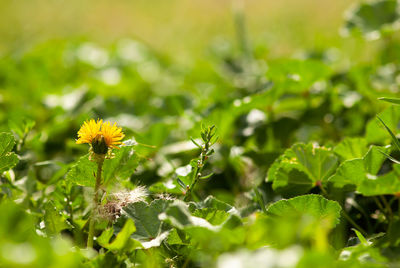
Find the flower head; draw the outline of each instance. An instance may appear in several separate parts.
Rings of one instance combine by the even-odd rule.
[[[119,148],[116,146],[122,144],[121,140],[125,137],[124,133],[123,135],[122,128],[118,127],[117,126],[115,122],[112,126],[110,122],[106,122],[102,125],[101,130],[102,134],[107,145],[107,147],[114,148]]]
[[[101,127],[103,123],[103,120],[98,120],[96,121],[92,119],[89,121],[85,121],[78,132],[78,140],[75,142],[78,144],[88,143],[91,144],[92,142],[100,132]]]
[[[118,127],[115,122],[112,126],[110,122],[103,122],[103,120],[96,120],[91,119],[91,120],[84,122],[79,131],[78,132],[78,139],[75,143],[80,144],[87,143],[91,145],[91,148],[95,154],[99,154],[102,155],[107,153],[110,148],[119,148],[116,146],[122,144],[121,140],[125,137],[124,133],[122,132],[122,128]]]

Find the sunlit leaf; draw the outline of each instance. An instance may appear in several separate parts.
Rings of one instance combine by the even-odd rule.
[[[335,170],[338,163],[338,159],[330,149],[322,147],[316,146],[310,143],[308,145],[299,143],[294,145],[289,149],[285,151],[283,155],[277,159],[271,167],[268,173],[268,181],[273,181],[272,188],[278,192],[290,196],[306,193],[319,183],[326,183],[328,178]]]
[[[305,214],[312,216],[319,220],[323,220],[326,219],[332,222],[333,226],[339,223],[340,219],[341,206],[335,201],[325,199],[325,198],[319,195],[310,194],[296,197],[286,200],[281,200],[274,203],[268,207],[267,212],[270,215],[280,217],[292,215]]]
[[[132,220],[128,219],[125,223],[123,227],[112,242],[108,242],[112,236],[114,232],[113,228],[108,229],[103,232],[101,236],[97,239],[98,243],[104,247],[110,250],[122,250],[126,247],[132,247],[130,248],[141,247],[140,243],[130,238],[131,234],[135,232],[136,230],[134,222]]]
[[[13,135],[9,133],[2,132],[1,134],[0,132],[0,173],[1,173],[8,170],[12,168],[18,163],[19,159],[17,155],[11,151],[15,145],[15,141]]]
[[[45,221],[46,232],[50,235],[55,235],[61,232],[62,230],[70,228],[70,226],[66,221],[65,217],[58,211],[57,210],[52,202],[48,202],[45,206],[44,223]]]

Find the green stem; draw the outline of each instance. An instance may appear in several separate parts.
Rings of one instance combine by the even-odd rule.
[[[197,164],[193,173],[193,177],[189,186],[186,186],[186,192],[183,200],[188,202],[191,198],[193,189],[199,180],[202,175],[202,171],[206,163],[208,158],[213,152],[213,150],[210,151],[210,146],[211,146],[216,142],[216,138],[213,143],[212,140],[215,134],[215,127],[214,125],[210,127],[205,128],[204,130],[202,126],[201,136],[203,140],[204,144],[200,146],[199,144],[192,139],[193,143],[198,147],[202,150],[201,151],[199,159],[197,160]]]
[[[98,209],[99,201],[99,190],[101,185],[101,181],[102,167],[104,162],[104,158],[105,157],[101,158],[97,161],[98,166],[97,170],[95,187],[94,191],[93,206],[92,215],[90,216],[89,223],[89,230],[87,244],[87,248],[93,248],[93,241],[95,228],[95,215]]]
[[[254,191],[256,195],[257,199],[257,201],[262,210],[265,214],[267,213],[266,206],[264,200],[257,187],[254,187]]]
[[[319,183],[318,184],[320,189],[323,194],[327,199],[328,197],[328,193],[324,187],[323,187],[321,182]]]
[[[191,184],[186,192],[184,199],[184,201],[189,201],[191,197],[191,193],[193,188],[194,188],[198,181],[202,170],[203,163],[201,162],[197,168],[196,166],[196,171],[194,173],[194,177]]]
[[[356,223],[353,220],[343,209],[342,212],[343,215],[350,224],[351,224],[359,231],[365,236],[367,235],[367,232],[361,227]]]
[[[383,213],[385,214],[385,210],[382,205],[378,198],[375,196],[373,196],[373,198],[375,202],[379,208],[382,212]]]
[[[380,197],[385,206],[390,218],[390,220],[389,218],[390,221],[393,216],[393,212],[390,205],[389,204],[386,199],[383,195],[378,196]]]
[[[398,199],[398,208],[399,218],[400,216],[400,198],[396,198]]]
[[[73,211],[72,202],[70,198],[70,194],[68,194],[67,197],[67,202],[69,203],[67,203],[70,214],[70,221],[72,225],[73,223]]]
[[[192,193],[191,195],[193,189],[199,180],[204,166],[207,160],[207,155],[209,148],[209,143],[206,143],[202,148],[202,153],[201,151],[200,159],[198,162],[196,169],[194,173],[194,176],[191,184],[186,192],[184,199],[184,201],[189,201],[191,197]]]

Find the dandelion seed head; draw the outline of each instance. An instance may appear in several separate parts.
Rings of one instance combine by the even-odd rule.
[[[123,208],[128,205],[132,203],[141,202],[145,202],[145,200],[148,195],[147,189],[143,186],[137,186],[134,190],[128,191],[124,191],[116,192],[110,195],[107,203],[102,206],[99,210],[99,217],[110,221],[114,221],[120,217]]]

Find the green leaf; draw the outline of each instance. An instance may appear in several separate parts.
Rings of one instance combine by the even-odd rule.
[[[163,234],[167,230],[159,219],[159,215],[166,210],[169,205],[172,201],[168,200],[161,199],[157,199],[148,204],[144,202],[140,202],[132,203],[128,205],[123,209],[128,217],[134,220],[136,227],[136,232],[131,236],[138,240],[143,244],[152,240]]]
[[[94,162],[89,160],[89,154],[87,154],[81,157],[80,157],[76,164],[73,165],[70,170],[67,174],[66,176],[66,180],[68,180],[78,185],[89,187],[94,187],[95,185],[95,173],[97,170],[97,164]]]
[[[379,171],[381,169],[382,165],[386,158],[384,157],[386,156],[381,153],[389,153],[390,149],[391,148],[372,145],[365,156],[363,158],[365,167],[367,172],[371,174],[376,175]]]
[[[393,170],[381,176],[368,176],[368,178],[362,181],[357,190],[362,194],[366,196],[372,196],[389,194],[394,195],[398,194],[400,191],[400,179],[399,181],[400,173],[400,165],[394,164],[393,166]]]
[[[182,188],[182,189],[186,191],[187,187],[185,183],[179,178],[177,178],[178,185],[179,184]]]
[[[129,240],[133,240],[130,238],[131,234],[135,232],[136,230],[134,222],[130,219],[128,219],[125,223],[123,227],[114,240],[110,243],[109,242],[109,241],[112,236],[114,231],[112,227],[104,231],[100,237],[97,240],[98,243],[105,248],[115,251],[118,250],[123,250],[123,249],[128,247],[128,245],[131,246],[129,242],[130,242],[137,245],[135,246],[140,246],[140,242],[131,241]]]
[[[210,174],[203,176],[202,176],[198,178],[202,180],[206,180],[209,179],[212,175],[213,177],[214,173],[210,173]]]
[[[359,5],[354,8],[351,13],[348,13],[347,20],[345,26],[345,30],[348,32],[354,33],[358,32],[363,34],[365,38],[370,39],[376,39],[380,37],[382,33],[391,32],[398,28],[397,24],[400,18],[398,1],[394,0],[380,0],[376,1],[362,1]]]
[[[195,211],[192,215],[196,217],[202,218],[206,220],[213,225],[219,225],[223,223],[229,218],[230,214],[224,211],[215,209],[207,208],[203,208],[205,209],[200,209]]]
[[[19,159],[17,155],[11,151],[13,148],[15,144],[15,140],[13,135],[10,133],[1,132],[3,133],[0,133],[0,173],[1,173],[8,170],[12,168],[18,163]]]
[[[219,231],[224,226],[228,226],[231,228],[241,224],[240,219],[238,222],[238,217],[232,214],[228,213],[224,211],[213,208],[206,208],[195,210],[193,214],[191,214],[186,204],[179,200],[175,200],[167,209],[165,212],[160,215],[160,219],[169,223],[176,228],[184,230],[189,229],[196,227],[204,228],[210,231],[215,232]]]
[[[326,183],[328,178],[336,170],[338,159],[330,149],[313,145],[312,143],[306,144],[298,143],[285,151],[283,155],[276,160],[268,172],[268,180],[273,182],[272,186],[274,190],[286,196],[291,196],[306,193],[319,182]]]
[[[289,196],[293,196],[300,195],[306,193],[313,188],[315,184],[312,179],[308,176],[306,172],[302,171],[298,164],[294,164],[287,162],[282,163],[280,167],[275,174],[275,179],[272,186],[275,191],[282,194],[286,197]]]
[[[348,247],[343,248],[343,249],[339,256],[338,266],[341,267],[387,267],[386,263],[389,260],[381,253],[381,249],[370,243],[365,244],[359,237],[361,243],[354,246]],[[358,233],[356,233],[358,237]]]
[[[333,223],[332,227],[339,223],[340,219],[341,206],[335,201],[330,200],[326,199],[320,195],[310,194],[296,197],[286,200],[281,200],[274,203],[268,207],[267,212],[270,215],[278,217],[285,217],[289,215],[293,215],[293,216],[301,214],[302,215],[306,214],[314,217],[315,219],[322,220],[328,219]]]
[[[28,118],[20,118],[18,119],[14,118],[8,120],[8,124],[9,128],[19,136],[19,138],[23,138],[35,125],[35,121],[32,120]]]
[[[388,150],[388,148],[381,147],[377,146],[371,146],[370,148],[363,158],[359,158],[343,161],[337,169],[335,174],[330,177],[329,181],[335,188],[339,188],[343,191],[354,191],[365,180],[378,173],[386,157],[379,151],[383,152]]]
[[[354,231],[362,244],[367,245],[368,245],[368,242],[364,236],[357,230],[353,228],[352,230]]]
[[[334,148],[334,152],[343,160],[346,160],[358,158],[362,158],[367,152],[368,150],[367,141],[363,138],[348,138],[348,137],[344,139]]]
[[[212,255],[229,250],[230,248],[241,245],[244,241],[245,235],[241,220],[238,216],[230,214],[224,211],[208,208],[197,210],[194,215],[190,213],[185,203],[179,200],[175,200],[173,204],[170,205],[166,211],[159,216],[160,219],[176,228],[176,232],[172,231],[171,240],[174,244],[188,245],[201,249],[205,249],[204,253]]]
[[[201,145],[200,145],[192,138],[190,138],[193,143],[194,144],[200,149],[202,149]]]
[[[118,149],[114,149],[113,151],[115,155],[112,159],[105,160],[103,170],[103,179],[105,185],[113,181],[118,180],[124,180],[129,178],[133,174],[140,163],[141,159],[135,152],[134,147],[136,145],[123,145]],[[129,143],[126,140],[125,143]]]
[[[112,227],[103,231],[101,235],[96,239],[97,243],[99,243],[101,246],[106,247],[106,245],[108,245],[111,238],[114,234],[114,230]]]
[[[155,183],[149,187],[149,191],[153,193],[165,193],[181,195],[183,194],[182,187],[183,186],[179,184],[177,180],[173,180],[175,181],[159,182]],[[185,185],[185,189],[186,191],[186,187]]]
[[[192,202],[189,205],[189,209],[192,213],[193,212],[197,209],[210,208],[225,211],[225,212],[236,213],[237,211],[234,207],[224,202],[219,200],[213,196],[208,196],[207,198],[202,201],[196,203]]]
[[[117,180],[124,180],[129,178],[133,174],[139,163],[140,159],[135,153],[132,145],[125,146],[121,146],[119,150],[117,149],[113,150],[115,156],[111,159],[107,159],[104,161],[102,177],[102,184],[106,185]],[[76,164],[73,165],[70,170],[67,174],[66,179],[71,181],[81,186],[94,187],[95,183],[95,172],[97,172],[97,164],[94,162],[89,160],[89,154],[81,157]]]
[[[46,228],[46,233],[49,235],[54,235],[59,234],[62,230],[67,229],[70,227],[67,223],[65,217],[61,214],[57,210],[54,205],[53,202],[48,202],[49,203],[46,203],[44,209],[45,207],[44,221]]]
[[[169,233],[168,237],[167,242],[169,245],[185,245],[190,244],[190,243],[187,238],[187,235],[182,231],[175,228]]]
[[[330,177],[329,180],[335,188],[340,188],[344,191],[354,191],[356,188],[367,176],[363,159],[354,159],[348,160],[343,162],[338,168],[335,174]]]

